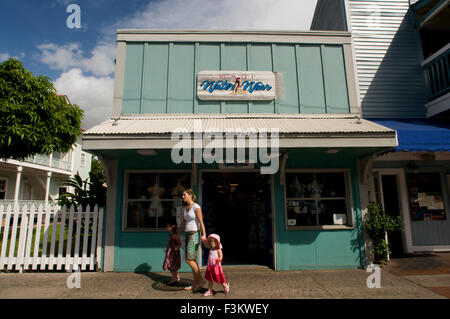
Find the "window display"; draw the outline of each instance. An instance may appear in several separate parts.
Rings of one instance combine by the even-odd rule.
[[[339,172],[312,172],[286,173],[286,195],[287,217],[287,225],[288,229],[294,229],[299,226],[347,225],[347,219],[341,215],[347,216],[349,208],[348,203],[348,192],[346,186],[346,174],[343,170]]]
[[[191,188],[191,177],[190,173],[169,173],[135,172],[127,172],[127,190],[125,212],[125,223],[124,228],[128,230],[133,229],[143,229],[166,230],[166,223],[178,223],[180,218],[182,203],[181,197],[184,189]]]
[[[411,217],[411,221],[422,221],[445,220],[446,216],[442,191],[440,173],[412,173],[407,175],[407,180],[408,186]]]

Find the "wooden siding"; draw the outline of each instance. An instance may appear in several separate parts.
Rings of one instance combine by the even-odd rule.
[[[426,116],[426,93],[423,72],[420,65],[422,59],[420,44],[417,31],[415,30],[413,18],[409,11],[409,0],[376,0],[366,1],[348,0],[350,14],[352,38],[355,52],[357,73],[358,77],[363,116],[370,118],[418,118]]]
[[[190,113],[350,113],[349,92],[346,73],[348,67],[345,63],[344,48],[341,44],[269,43],[254,43],[164,42],[134,42],[126,44],[126,53],[122,108],[122,114]],[[197,73],[203,70],[268,71],[278,72],[282,78],[280,95],[273,101],[199,101],[196,96],[196,81]]]

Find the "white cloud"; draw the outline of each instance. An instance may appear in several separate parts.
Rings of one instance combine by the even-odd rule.
[[[233,0],[207,1],[201,0],[163,0],[150,2],[145,9],[115,24],[117,28],[138,28],[161,29],[234,29],[289,30],[309,30],[309,28],[317,0],[248,0],[241,2]]]
[[[12,56],[8,53],[0,53],[0,61],[5,61],[9,59],[10,58],[18,59],[19,60],[25,57],[25,53],[21,52],[23,53],[21,53],[17,56]]]
[[[115,53],[116,53],[115,45],[104,42],[100,42],[92,50],[89,57],[86,57],[79,43],[68,43],[63,45],[59,45],[52,43],[42,44],[37,47],[40,51],[38,58],[41,62],[46,64],[53,70],[64,71],[54,82],[54,85],[59,94],[66,94],[71,102],[80,106],[84,111],[84,118],[82,123],[82,127],[87,129],[110,117],[112,109],[112,105],[114,78],[113,79]]]
[[[97,124],[105,120],[111,116],[113,96],[113,84],[114,80],[112,76],[100,77],[88,76],[84,75],[81,69],[74,68],[66,72],[62,73],[60,77],[54,81],[54,85],[58,93],[67,95],[72,104],[76,104],[84,110],[84,119],[82,125],[83,129],[88,129]]]
[[[37,46],[40,51],[39,60],[55,70],[64,71],[54,83],[58,93],[68,95],[71,102],[79,105],[85,112],[83,123],[83,128],[87,129],[110,117],[112,109],[114,60],[116,51],[113,31],[123,28],[158,29],[224,29],[233,30],[242,29],[265,30],[309,30],[311,20],[317,0],[247,0],[243,2],[237,2],[233,0],[207,1],[201,0],[162,0],[158,1],[150,1],[146,7],[133,15],[122,19],[104,29],[103,38],[87,56],[79,43],[71,43],[60,45],[49,43]],[[65,0],[59,1],[65,4]]]
[[[103,76],[110,75],[114,70],[114,59],[116,51],[114,44],[103,42],[98,44],[90,53],[91,53],[90,57],[85,57],[83,52],[79,43],[70,43],[62,45],[52,44],[54,43],[40,44],[37,48],[41,51],[38,58],[41,62],[47,64],[52,70],[66,71],[72,68],[79,68],[85,72],[88,72],[97,76]]]

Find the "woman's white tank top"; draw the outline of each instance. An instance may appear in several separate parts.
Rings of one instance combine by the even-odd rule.
[[[186,232],[195,231],[199,231],[200,229],[200,224],[196,217],[195,210],[196,210],[201,207],[198,204],[194,203],[189,211],[186,211],[186,208],[184,208],[184,219],[186,220],[185,231]]]

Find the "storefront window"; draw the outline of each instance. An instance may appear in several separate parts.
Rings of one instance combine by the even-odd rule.
[[[127,230],[140,229],[165,230],[167,223],[177,223],[177,217],[181,213],[182,202],[181,197],[184,190],[191,187],[191,177],[190,173],[170,172],[165,173],[147,172],[128,172],[127,175],[125,214],[124,228]]]
[[[286,173],[286,192],[287,214],[287,225],[288,229],[295,229],[300,226],[348,225],[349,195],[346,184],[346,172],[341,171],[339,172],[293,172]]]
[[[444,220],[446,219],[446,215],[444,205],[440,174],[438,173],[412,173],[407,175],[407,180],[408,186],[411,217],[411,221],[421,221]]]

